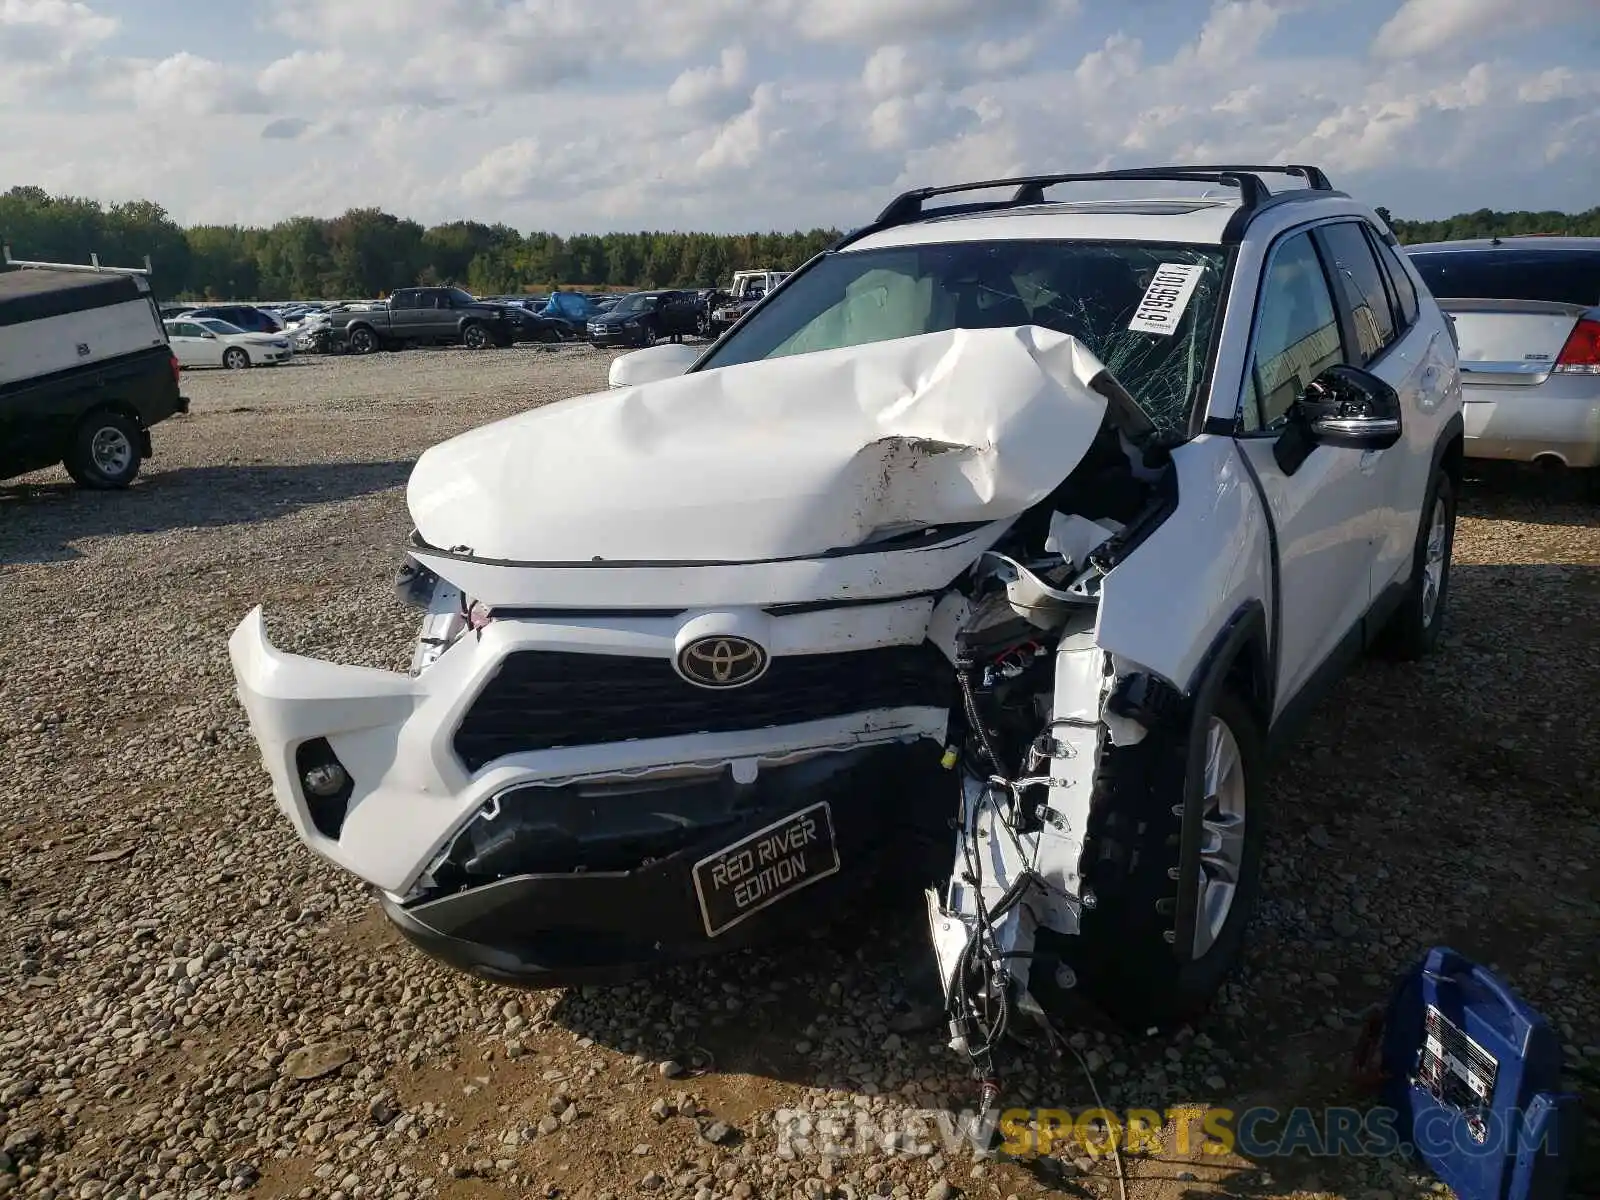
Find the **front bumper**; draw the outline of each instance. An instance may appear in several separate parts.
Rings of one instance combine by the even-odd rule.
[[[946,866],[950,849],[939,841],[934,825],[952,809],[936,781],[953,778],[937,769],[938,746],[927,742],[921,751],[899,746],[841,752],[767,772],[747,788],[727,787],[729,781],[691,782],[651,797],[660,808],[673,810],[679,797],[715,789],[738,796],[719,813],[700,813],[703,822],[685,831],[680,850],[623,871],[527,873],[408,904],[388,895],[380,900],[385,914],[407,939],[433,957],[482,978],[529,988],[617,983],[670,964],[805,935],[822,927],[848,898],[884,878],[886,862],[910,868]],[[838,867],[759,907],[729,927],[714,929],[695,884],[695,865],[779,821],[826,803]],[[908,806],[908,795],[922,798],[921,806]]]
[[[228,642],[237,690],[273,785],[277,805],[310,849],[394,897],[414,896],[415,887],[465,824],[508,788],[653,780],[731,771],[764,772],[815,754],[945,737],[949,709],[930,705],[884,708],[776,726],[734,729],[495,753],[480,766],[469,766],[457,751],[457,734],[475,703],[511,656],[542,653],[624,655],[671,660],[678,637],[697,615],[494,620],[479,632],[464,634],[419,675],[330,663],[283,652],[270,642],[259,607],[242,620]],[[926,631],[931,601],[922,599],[774,616],[749,613],[774,656],[834,653],[919,644]],[[304,753],[323,743],[348,773],[351,783],[335,812],[314,805],[301,784]],[[573,707],[584,706],[580,687],[573,695]]]
[[[630,329],[621,327],[592,325],[588,327],[587,338],[594,345],[604,347],[634,347],[643,345],[646,341],[645,330],[641,328]]]

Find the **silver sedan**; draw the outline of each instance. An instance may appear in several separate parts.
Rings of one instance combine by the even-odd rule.
[[[1471,457],[1508,460],[1579,469],[1600,468],[1600,237],[1525,236],[1435,243],[1405,247],[1420,274],[1451,319],[1457,334],[1464,395],[1465,453]]]

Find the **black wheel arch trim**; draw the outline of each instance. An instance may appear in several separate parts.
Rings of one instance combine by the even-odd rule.
[[[1454,482],[1459,483],[1461,452],[1464,448],[1464,416],[1458,411],[1448,419],[1435,444],[1429,476],[1430,482],[1434,473],[1444,465],[1445,460],[1455,447],[1458,468],[1452,478]]]
[[[1240,605],[1214,638],[1186,690],[1189,699],[1188,730],[1185,745],[1186,758],[1179,849],[1179,867],[1172,951],[1181,961],[1190,961],[1195,920],[1200,850],[1199,832],[1203,818],[1203,782],[1207,745],[1207,725],[1219,698],[1238,661],[1245,661],[1252,674],[1252,684],[1257,693],[1257,705],[1264,705],[1266,714],[1271,712],[1269,668],[1266,652],[1267,622],[1263,604],[1254,598]]]

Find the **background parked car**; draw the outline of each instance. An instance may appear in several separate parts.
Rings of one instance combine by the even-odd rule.
[[[1421,276],[1452,320],[1458,344],[1464,395],[1465,453],[1470,457],[1538,463],[1554,467],[1590,469],[1600,489],[1600,238],[1511,237],[1415,245],[1406,249]]]
[[[215,318],[185,316],[164,323],[170,345],[180,365],[186,368],[208,366],[242,369],[252,366],[283,363],[292,359],[294,351],[289,337],[249,332]]]
[[[563,337],[569,340],[581,340],[585,337],[588,322],[599,313],[592,298],[586,294],[569,291],[553,292],[540,307],[529,304],[546,320],[558,326],[562,331]]]
[[[693,292],[667,290],[633,293],[624,297],[607,313],[597,314],[588,321],[588,339],[597,346],[649,346],[666,337],[678,342],[684,335],[704,335],[707,325],[706,309]]]
[[[190,307],[179,315],[191,318],[215,318],[246,332],[261,334],[278,334],[283,332],[283,323],[267,311],[252,305],[237,304]]]

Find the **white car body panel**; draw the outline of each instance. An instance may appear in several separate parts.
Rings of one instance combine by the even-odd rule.
[[[1009,209],[1002,213],[941,217],[872,234],[851,246],[852,251],[955,241],[1048,240],[1142,241],[1218,245],[1224,230],[1238,208],[1235,202],[1222,197],[1205,200],[1177,198],[1154,199],[1145,203],[1146,212],[1129,212],[1136,202],[1116,201],[1117,211],[1106,211],[1093,204],[1046,204],[1034,209]]]
[[[0,385],[84,366],[85,362],[113,358],[162,344],[161,334],[152,328],[151,303],[147,297],[102,307],[81,310],[0,327]]]
[[[1271,595],[1270,554],[1267,529],[1255,494],[1231,439],[1204,435],[1174,450],[1180,508],[1103,579],[1094,641],[1105,651],[1152,670],[1180,689],[1187,689],[1215,635],[1247,600]],[[1193,590],[1169,586],[1174,577],[1193,581]]]
[[[608,387],[615,388],[654,382],[683,375],[705,351],[702,346],[670,342],[620,355],[612,361],[608,370]]]
[[[926,547],[756,563],[662,564],[531,564],[487,562],[420,548],[411,549],[411,555],[470,596],[491,607],[587,607],[632,608],[752,606],[831,601],[861,601],[891,599],[943,588],[1005,532],[1009,522],[1001,520]]]
[[[1072,471],[1100,427],[1107,403],[1089,384],[1105,368],[1079,341],[1054,331],[1030,326],[1010,329],[956,330],[709,371],[563,401],[473,430],[423,453],[412,474],[406,496],[420,536],[433,547],[469,546],[473,558],[513,562],[759,563],[816,557],[854,548],[883,533],[1016,516],[1043,498]]]

